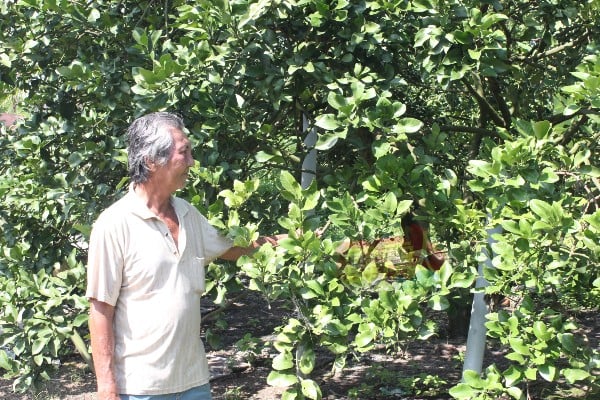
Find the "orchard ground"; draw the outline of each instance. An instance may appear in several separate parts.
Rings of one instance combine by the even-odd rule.
[[[409,400],[426,399],[450,399],[448,389],[460,381],[466,338],[449,338],[446,333],[447,321],[444,312],[432,316],[439,321],[439,334],[426,341],[414,341],[394,351],[384,350],[349,357],[344,371],[336,376],[331,373],[333,358],[326,354],[319,355],[316,369],[312,375],[320,385],[325,400],[348,400],[355,399],[376,400],[399,399]],[[267,385],[266,378],[271,369],[271,359],[277,354],[269,344],[273,338],[273,328],[289,317],[293,317],[294,313],[280,304],[269,304],[255,292],[243,292],[222,312],[205,300],[205,325],[220,342],[218,347],[209,345],[213,340],[207,340],[207,351],[213,377],[211,383],[214,400],[236,400],[240,399],[263,400],[278,399],[283,390]],[[0,399],[9,400],[96,400],[94,376],[78,356],[72,359],[65,360],[51,380],[36,390],[26,394],[16,394],[12,392],[12,381],[0,378]],[[537,381],[529,386],[529,400],[546,399],[598,399],[599,393],[587,394],[584,386],[567,388],[563,385]],[[572,314],[582,326],[582,333],[592,346],[598,347],[600,340],[600,319],[596,310]],[[506,365],[503,352],[495,342],[489,341],[484,365],[495,363],[501,368]]]

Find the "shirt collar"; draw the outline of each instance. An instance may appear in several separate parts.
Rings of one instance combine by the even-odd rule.
[[[138,216],[143,219],[148,219],[157,218],[156,214],[150,210],[142,199],[142,198],[137,195],[134,190],[133,185],[130,185],[128,194],[126,195],[131,205],[131,210],[133,214]],[[171,196],[170,201],[175,211],[176,215],[180,218],[187,214],[188,209],[181,200],[174,196]]]

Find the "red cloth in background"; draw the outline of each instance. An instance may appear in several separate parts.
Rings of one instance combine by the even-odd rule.
[[[410,246],[418,257],[418,261],[420,260],[421,265],[433,270],[439,270],[444,262],[444,257],[438,253],[435,252],[432,245],[427,236],[427,231],[419,224],[412,221],[408,227],[408,232],[405,232],[405,244]]]

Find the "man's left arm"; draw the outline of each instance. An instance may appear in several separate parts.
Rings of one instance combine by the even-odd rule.
[[[289,236],[286,234],[278,234],[280,235],[266,236],[260,236],[257,240],[253,241],[251,245],[247,247],[234,246],[230,248],[218,258],[230,261],[235,261],[242,256],[251,254],[253,252],[264,244],[269,243],[274,246],[278,246],[278,241]]]

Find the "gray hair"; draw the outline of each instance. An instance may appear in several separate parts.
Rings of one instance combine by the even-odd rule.
[[[182,118],[176,114],[165,112],[155,112],[141,117],[135,120],[130,126],[127,131],[128,141],[128,153],[129,175],[132,183],[136,184],[146,182],[150,176],[149,163],[154,163],[158,165],[164,165],[168,162],[172,148],[174,144],[170,129],[177,129],[184,130],[184,124]]]

